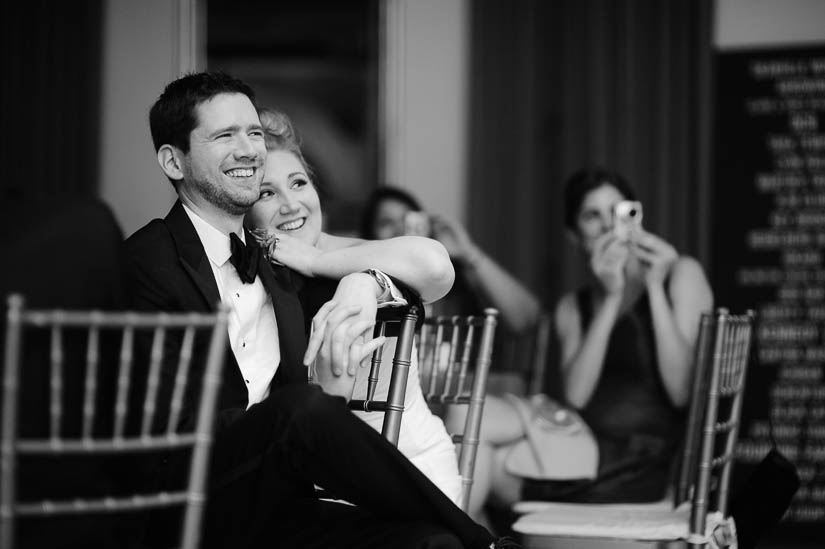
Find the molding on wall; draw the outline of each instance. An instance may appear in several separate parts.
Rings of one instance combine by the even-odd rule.
[[[467,201],[467,182],[469,54],[469,19],[472,5],[466,0],[383,0],[381,4],[380,24],[379,79],[379,137],[378,184],[388,183],[406,189],[419,199],[426,209],[464,221]]]

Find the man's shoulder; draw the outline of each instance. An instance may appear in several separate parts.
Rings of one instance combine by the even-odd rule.
[[[152,253],[152,254],[174,249],[174,242],[170,233],[165,223],[162,219],[154,219],[138,230],[125,240],[124,245],[127,253],[132,254]]]
[[[126,239],[125,243],[130,246],[139,246],[145,242],[158,239],[168,235],[168,231],[163,220],[158,218],[152,220],[136,231]]]
[[[143,271],[161,269],[168,269],[171,265],[176,264],[178,255],[174,240],[164,221],[160,219],[154,219],[126,239],[123,244],[126,263],[134,268],[139,266],[139,270]]]
[[[161,310],[174,309],[174,299],[178,296],[181,287],[179,283],[183,274],[174,240],[163,220],[155,219],[137,231],[124,241],[124,262],[127,287],[135,306],[140,309],[148,308]]]

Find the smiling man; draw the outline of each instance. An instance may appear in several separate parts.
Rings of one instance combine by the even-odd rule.
[[[316,547],[483,548],[495,546],[493,536],[463,513],[391,445],[345,407],[355,379],[353,364],[358,364],[384,341],[370,338],[372,324],[362,319],[365,309],[373,319],[377,301],[385,289],[370,275],[358,272],[342,277],[336,297],[313,321],[321,327],[307,344],[300,302],[285,273],[276,274],[262,255],[248,254],[245,262],[236,257],[255,242],[242,226],[243,216],[259,196],[266,152],[252,91],[245,83],[220,73],[196,73],[170,83],[150,111],[150,125],[160,167],[175,188],[179,199],[165,218],[153,220],[126,241],[127,286],[136,310],[212,311],[220,301],[230,307],[229,344],[218,406],[218,425],[211,460],[204,542],[205,547]],[[156,521],[150,540],[152,547],[168,546],[175,542]],[[318,500],[313,485],[319,485],[356,506]],[[161,479],[181,478],[174,464],[167,463],[151,473]],[[317,357],[318,385],[307,384],[307,364]],[[181,423],[193,421],[193,401],[186,395]],[[163,365],[162,381],[172,378],[177,365]]]

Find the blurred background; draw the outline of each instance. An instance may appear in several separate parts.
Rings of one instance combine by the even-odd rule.
[[[64,3],[35,0],[7,5],[2,22],[3,85],[1,89],[3,193],[18,196],[85,195],[99,197],[112,207],[126,237],[152,217],[164,216],[174,192],[158,171],[148,132],[147,111],[166,83],[183,72],[205,68],[226,70],[254,84],[262,103],[282,108],[294,118],[325,193],[328,230],[352,232],[369,189],[387,182],[412,191],[428,210],[462,219],[481,246],[506,265],[548,303],[582,276],[572,247],[565,242],[559,202],[563,177],[581,166],[597,164],[618,169],[635,185],[645,205],[645,222],[712,271],[709,220],[711,200],[715,55],[726,51],[817,43],[825,41],[825,3],[815,0],[685,0],[680,1],[536,0],[309,0],[298,2],[271,0],[86,0]]]
[[[353,233],[368,193],[378,185],[393,184],[414,193],[426,210],[459,218],[482,247],[533,290],[548,309],[584,275],[580,260],[565,238],[560,201],[563,178],[582,166],[598,165],[618,169],[633,183],[645,205],[645,222],[682,251],[698,258],[709,274],[719,303],[756,306],[736,293],[738,266],[725,263],[733,252],[719,243],[750,207],[763,207],[738,194],[737,184],[753,190],[753,175],[731,143],[747,136],[719,110],[747,100],[727,78],[753,55],[787,55],[819,59],[825,46],[825,3],[821,0],[341,0],[78,0],[71,2],[32,0],[5,5],[0,23],[0,55],[4,69],[0,98],[2,200],[96,198],[109,205],[125,237],[154,217],[163,217],[174,200],[174,191],[158,169],[148,130],[147,111],[167,83],[186,71],[222,69],[253,84],[261,103],[289,112],[303,137],[307,156],[318,172],[330,232]],[[825,460],[811,456],[809,504],[819,509],[809,520],[797,516],[807,535],[821,535],[825,521]],[[813,133],[822,124],[824,86],[813,88]],[[5,225],[4,244],[13,240],[15,227]],[[811,364],[822,383],[823,360]],[[825,449],[825,434],[814,442]],[[807,410],[824,404],[820,396]]]

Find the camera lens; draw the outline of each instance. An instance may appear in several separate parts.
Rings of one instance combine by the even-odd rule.
[[[635,217],[637,214],[637,212],[635,208],[634,209],[630,209],[628,213],[629,217]]]

